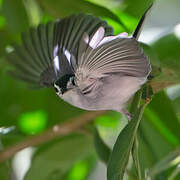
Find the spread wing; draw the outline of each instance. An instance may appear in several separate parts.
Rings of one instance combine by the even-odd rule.
[[[100,78],[108,75],[114,73],[120,73],[123,75],[144,78],[146,78],[151,70],[151,67],[148,58],[144,55],[142,50],[139,44],[135,38],[121,37],[121,36],[113,38],[113,37],[106,42],[102,43],[106,38],[103,38],[103,28],[100,27],[94,35],[87,43],[84,39],[88,39],[85,34],[82,39],[80,48],[84,48],[83,51],[79,48],[79,52],[84,52],[79,55],[78,61],[78,67],[76,75],[78,79],[79,74],[83,74],[84,77],[96,78]],[[96,33],[101,34],[101,36],[99,35],[99,39],[96,39]]]
[[[76,72],[76,76],[81,82],[82,77],[87,79],[88,78],[95,79],[103,77],[113,73],[119,73],[122,75],[145,78],[148,76],[151,70],[151,66],[148,59],[144,54],[137,40],[139,36],[145,19],[148,13],[152,6],[152,4],[145,12],[141,18],[131,38],[128,38],[126,33],[122,33],[116,36],[111,36],[105,37],[105,30],[103,27],[99,27],[97,31],[90,37],[88,33],[84,33],[80,42],[78,54],[78,67]]]
[[[29,83],[34,86],[39,87],[48,87],[52,85],[59,77],[66,73],[72,74],[76,70],[77,66],[77,52],[80,41],[84,32],[87,32],[88,36],[91,36],[100,26],[104,27],[105,31],[105,36],[111,35],[113,33],[111,27],[105,22],[96,17],[89,15],[79,14],[81,15],[76,15],[65,18],[54,23],[50,22],[45,25],[40,25],[36,28],[30,29],[28,33],[22,34],[22,45],[20,46],[16,44],[14,46],[14,51],[8,54],[7,53],[7,58],[10,63],[16,68],[10,72],[12,75]]]

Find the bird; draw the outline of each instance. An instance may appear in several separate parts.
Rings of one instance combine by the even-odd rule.
[[[113,28],[108,25],[106,21],[92,15],[81,14],[73,15],[45,24],[41,24],[34,28],[30,28],[28,32],[22,33],[21,37],[22,41],[21,45],[17,44],[13,45],[13,51],[7,54],[7,59],[14,68],[8,72],[14,77],[20,79],[28,83],[30,87],[41,88],[54,88],[57,95],[62,99],[72,105],[79,108],[90,111],[105,110],[113,110],[124,114],[127,118],[131,118],[131,115],[126,108],[127,104],[130,99],[141,87],[147,80],[148,76],[151,71],[151,65],[149,59],[143,52],[138,40],[144,20],[150,7],[143,15],[138,24],[133,34],[130,37],[126,31],[114,36],[113,32]]]

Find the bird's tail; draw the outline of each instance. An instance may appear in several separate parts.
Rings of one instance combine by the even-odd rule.
[[[144,23],[146,16],[147,18],[147,13],[149,12],[153,5],[153,2],[145,12],[141,18],[133,34],[133,36],[137,41],[139,37]]]

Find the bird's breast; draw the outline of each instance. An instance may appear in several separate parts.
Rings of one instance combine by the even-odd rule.
[[[123,76],[116,74],[118,75],[113,75],[106,77],[101,81],[102,85],[98,88],[95,89],[91,96],[84,95],[79,89],[73,89],[65,93],[62,98],[67,102],[79,108],[87,110],[119,110],[124,107],[127,102],[130,98],[140,87],[144,82],[144,81],[145,80],[134,77],[127,76]]]

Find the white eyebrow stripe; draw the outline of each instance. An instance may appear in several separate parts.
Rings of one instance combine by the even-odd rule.
[[[64,53],[70,65],[71,63],[70,58],[71,60],[71,55],[69,51],[67,50],[65,50]]]

